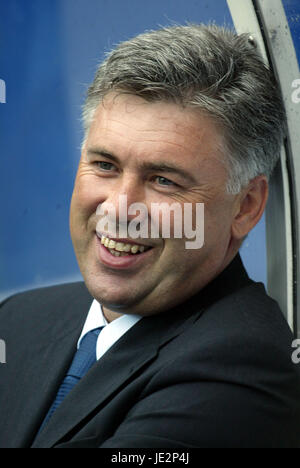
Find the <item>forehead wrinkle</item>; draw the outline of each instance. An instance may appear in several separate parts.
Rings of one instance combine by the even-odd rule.
[[[125,122],[115,120],[114,122],[121,126],[125,127],[126,131],[126,138],[130,137],[127,130],[129,128],[131,132],[137,134],[141,134],[142,139],[144,134],[158,134],[158,139],[147,139],[147,141],[152,142],[169,142],[169,140],[163,140],[159,137],[164,134],[169,134],[172,138],[175,136],[180,136],[187,140],[187,132],[181,132],[178,125],[176,129],[148,128],[135,128],[134,131],[132,125],[130,123],[123,123]],[[97,129],[97,133],[103,131],[110,133],[114,133],[120,136],[124,135],[121,130],[118,131],[116,127],[111,128],[109,124],[111,122],[104,122],[107,124],[100,123]],[[197,129],[193,134],[198,140],[202,140],[204,136],[204,130]],[[192,127],[188,127],[188,131],[191,132]],[[131,138],[135,141],[139,141],[139,138],[135,139]]]
[[[132,142],[145,142],[149,143],[171,145],[189,152],[189,153],[195,150],[195,146],[201,144],[204,148],[206,143],[204,140],[205,129],[201,129],[193,133],[193,137],[198,137],[191,147],[191,138],[188,138],[187,133],[182,133],[178,131],[171,130],[154,129],[156,130],[150,129],[134,130],[134,135],[131,135],[127,130],[125,134],[117,128],[112,128],[108,125],[101,126],[101,124],[95,128],[94,133],[96,138],[107,135],[113,137],[117,136],[131,141]],[[145,141],[144,133],[149,134],[158,134],[158,138],[147,138]],[[172,141],[172,139],[175,135],[182,137],[182,142],[178,141]],[[171,139],[166,138],[168,137],[161,138],[163,134],[170,134]],[[132,131],[132,126],[122,123],[126,128],[130,128]],[[187,128],[190,132],[191,127]]]
[[[135,129],[138,132],[148,133],[155,132],[175,134],[185,137],[186,138],[187,131],[197,137],[197,139],[202,139],[205,133],[207,133],[207,129],[201,128],[201,120],[199,114],[197,121],[193,121],[195,116],[191,115],[187,118],[178,119],[172,122],[169,114],[165,116],[163,115],[155,115],[149,114],[149,118],[143,118],[143,115],[134,116],[134,111],[130,112],[126,109],[125,113],[129,115],[129,121],[132,116],[134,120],[140,128]],[[115,118],[113,115],[118,112],[112,107],[108,112],[105,108],[104,113],[98,108],[99,124],[107,123],[102,127],[107,128],[110,122],[122,126],[132,129],[132,123],[122,118]],[[170,128],[161,128],[162,122],[166,122]],[[144,123],[147,128],[142,128],[140,123]],[[148,128],[151,124],[155,126],[154,128]],[[150,111],[146,110],[146,114]]]
[[[113,138],[116,136],[120,137],[120,141],[117,143],[112,140],[112,144],[118,146],[127,141],[127,143],[140,143],[158,145],[165,145],[165,148],[155,149],[153,147],[153,151],[157,153],[161,153],[165,154],[171,150],[166,147],[174,147],[185,153],[193,151],[193,149],[188,147],[183,140],[182,143],[169,140],[170,139],[162,139],[158,137],[157,139],[153,138],[149,138],[145,139],[142,135],[135,135],[137,136],[127,134],[125,135],[115,129],[105,128],[103,134],[100,130],[95,132],[95,140],[101,142],[101,139],[107,136],[110,140],[111,136]],[[103,143],[105,147],[105,139]]]

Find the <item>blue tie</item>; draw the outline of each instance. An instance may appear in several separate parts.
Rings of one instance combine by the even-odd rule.
[[[55,411],[73,388],[88,371],[96,361],[96,346],[98,337],[100,332],[103,327],[101,327],[88,332],[82,339],[79,348],[76,353],[66,376],[59,389],[55,399],[46,416],[39,432],[40,432],[50,419]]]

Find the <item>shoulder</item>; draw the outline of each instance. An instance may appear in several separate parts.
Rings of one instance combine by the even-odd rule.
[[[273,333],[282,333],[283,330],[287,331],[290,330],[285,318],[276,301],[271,298],[267,293],[263,284],[252,281],[249,284],[227,295],[207,309],[202,317],[202,323],[206,323],[211,326],[225,332],[244,334],[252,336],[254,333],[255,339],[259,335],[263,335],[265,341]],[[267,337],[264,333],[268,330]]]
[[[37,301],[42,303],[45,300],[52,300],[57,301],[62,299],[63,300],[69,297],[79,296],[83,294],[89,294],[85,285],[84,282],[76,282],[72,283],[61,284],[39,288],[34,289],[18,293],[11,296],[7,298],[0,304],[0,308],[2,308],[13,303],[13,304],[20,303],[29,303],[33,301]]]
[[[197,341],[201,348],[209,349],[208,345],[213,343],[212,353],[217,357],[222,356],[223,362],[227,358],[233,366],[237,362],[246,360],[248,364],[255,361],[257,365],[267,363],[270,368],[282,363],[290,367],[291,361],[291,347],[293,339],[292,332],[276,301],[268,296],[262,283],[251,282],[250,284],[221,299],[205,310],[190,331],[194,336],[194,344],[201,335],[201,344]]]
[[[16,294],[4,300],[0,305],[0,318],[2,330],[5,325],[13,326],[15,321],[20,327],[24,323],[29,324],[33,321],[38,321],[50,319],[57,319],[63,310],[65,314],[74,307],[78,308],[82,307],[86,311],[88,306],[92,302],[92,298],[83,282],[72,283],[50,286],[27,291]]]
[[[164,376],[175,383],[182,381],[191,382],[213,381],[226,382],[236,385],[255,389],[260,392],[268,391],[275,393],[278,388],[282,389],[286,386],[287,394],[294,394],[294,398],[300,390],[300,370],[292,361],[292,349],[293,335],[283,315],[276,302],[267,295],[263,285],[253,282],[245,287],[223,298],[207,308],[198,315],[197,319],[161,351],[164,364],[159,373],[157,382],[161,382]]]

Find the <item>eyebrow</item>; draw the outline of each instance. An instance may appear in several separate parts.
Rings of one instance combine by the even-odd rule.
[[[143,171],[148,172],[159,172],[176,174],[180,176],[188,182],[193,184],[198,185],[195,179],[189,172],[182,168],[176,165],[169,162],[163,162],[165,161],[157,162],[148,162],[146,161],[139,164],[139,168]],[[120,164],[120,160],[117,156],[112,153],[105,150],[105,149],[92,148],[86,151],[88,155],[99,155],[119,164]]]

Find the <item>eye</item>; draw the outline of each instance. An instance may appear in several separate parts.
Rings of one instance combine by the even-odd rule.
[[[153,179],[158,183],[158,185],[167,187],[170,186],[177,186],[177,184],[166,178],[161,176],[157,176]]]
[[[114,164],[108,162],[102,161],[97,161],[96,164],[100,170],[104,171],[109,172],[115,169],[115,168]]]

